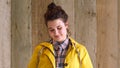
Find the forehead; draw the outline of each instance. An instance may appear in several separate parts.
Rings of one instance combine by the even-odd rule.
[[[54,19],[56,20],[48,21],[47,27],[48,25],[48,28],[53,27],[61,26],[65,25],[62,19]]]

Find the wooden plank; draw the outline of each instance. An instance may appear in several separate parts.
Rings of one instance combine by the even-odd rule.
[[[119,40],[118,38],[119,42],[118,40],[119,44],[118,43],[119,47],[119,51],[118,54],[119,52],[119,56],[118,60],[119,58],[118,66],[119,64],[118,68],[120,68],[120,0],[118,0],[118,24],[119,36]]]
[[[11,49],[11,0],[0,0],[0,68],[10,68],[11,64],[11,59],[10,61],[11,57],[11,51],[10,53]]]
[[[97,63],[97,68],[118,68],[118,23],[117,18],[118,20],[117,15],[118,15],[117,10],[118,12],[117,8],[118,4],[117,0],[97,0],[97,61],[98,65]]]
[[[47,6],[51,1],[52,3],[52,0],[32,0],[31,4],[32,2],[32,45],[34,50],[34,47],[40,43],[40,42],[47,41],[49,38],[48,31],[47,33],[46,26],[44,20],[44,13],[46,12]]]
[[[96,23],[96,0],[75,0],[75,24],[74,22],[75,26],[75,37],[78,42],[84,44],[86,47],[89,53],[92,60],[93,66],[95,68],[96,68],[96,50],[97,42],[96,35],[97,37],[96,30],[96,26],[97,28]]]
[[[11,68],[26,68],[29,60],[31,56],[32,52],[32,45],[31,40],[32,42],[31,37],[31,0],[12,0],[12,51],[11,49],[12,53],[12,63]]]

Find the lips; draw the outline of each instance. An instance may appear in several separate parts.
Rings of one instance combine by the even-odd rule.
[[[59,36],[54,36],[55,38],[59,38]]]

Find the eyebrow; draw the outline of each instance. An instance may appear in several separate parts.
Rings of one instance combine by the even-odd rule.
[[[49,27],[48,29],[50,30],[55,28]]]
[[[46,28],[51,29],[53,27],[48,27]]]

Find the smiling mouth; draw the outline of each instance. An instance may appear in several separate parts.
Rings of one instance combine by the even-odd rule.
[[[59,38],[59,36],[54,36],[55,38]]]

